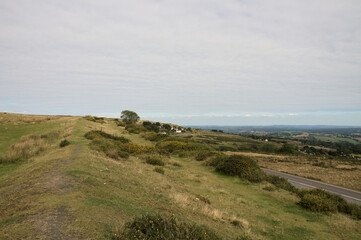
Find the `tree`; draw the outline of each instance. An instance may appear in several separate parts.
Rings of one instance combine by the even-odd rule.
[[[125,124],[133,124],[137,122],[140,118],[137,113],[133,112],[134,111],[125,110],[121,112],[121,118]]]

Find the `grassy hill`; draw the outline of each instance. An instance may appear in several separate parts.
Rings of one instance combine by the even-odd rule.
[[[154,141],[147,140],[147,136],[141,133],[132,133],[112,119],[93,120],[82,117],[61,117],[21,115],[0,113],[0,203],[0,239],[116,239],[126,223],[131,221],[136,217],[159,214],[165,217],[176,218],[181,222],[203,226],[224,239],[361,239],[361,222],[341,213],[326,214],[311,212],[296,204],[299,200],[298,196],[281,189],[272,190],[272,185],[264,181],[257,183],[251,183],[240,178],[224,175],[217,172],[203,161],[196,161],[192,151],[186,152],[179,151],[163,152],[161,156],[164,166],[155,166],[146,162],[154,155],[151,151],[163,150],[170,146]],[[115,153],[103,147],[108,140],[96,141],[83,137],[91,130],[100,130],[113,136],[129,139],[129,143],[116,143],[122,150]],[[193,147],[183,139],[204,139],[212,141],[220,141],[229,135],[199,130],[195,130],[173,138],[182,138],[182,148]],[[69,140],[70,145],[63,147],[58,146],[63,139]],[[252,141],[242,138],[243,142],[252,145]],[[206,235],[201,239],[213,239]],[[130,155],[119,155],[124,151]]]

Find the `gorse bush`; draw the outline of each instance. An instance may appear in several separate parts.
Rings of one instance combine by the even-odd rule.
[[[333,212],[337,212],[338,208],[338,202],[333,199],[330,193],[328,193],[320,189],[315,189],[303,193],[301,196],[301,201],[300,199],[299,205],[300,205],[305,208],[315,212],[327,212],[325,213]]]
[[[118,141],[123,143],[127,143],[131,141],[130,140],[124,137],[120,136],[120,137],[109,134],[99,130],[93,130],[88,132],[84,135],[85,137],[86,138],[92,140],[98,138],[104,138]]]
[[[215,234],[215,233],[204,226],[198,226],[198,225],[181,222],[173,216],[167,217],[157,215],[153,216],[151,215],[147,215],[140,218],[135,218],[132,222],[125,224],[124,229],[120,233],[113,236],[113,240],[143,239],[152,240],[186,240],[184,239],[193,240],[220,240],[221,238]]]
[[[170,153],[172,153],[176,151],[186,151],[205,150],[212,150],[209,146],[204,144],[190,141],[170,141],[166,140],[168,141],[164,141],[157,143],[156,147],[160,149],[164,150]]]
[[[243,179],[245,179],[251,182],[260,182],[265,179],[265,175],[254,160],[248,157],[240,155],[232,155],[228,157],[226,157],[221,161],[219,161],[217,166],[216,167],[217,171],[227,175],[233,176],[237,176]]]
[[[303,190],[299,192],[300,199],[299,204],[301,206],[312,211],[319,212],[324,212],[328,213],[339,212],[347,214],[356,219],[361,219],[361,208],[359,205],[348,203],[345,199],[338,195],[330,193],[320,189],[314,189],[310,190]]]

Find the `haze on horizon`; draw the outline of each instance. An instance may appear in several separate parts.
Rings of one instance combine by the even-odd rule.
[[[177,1],[173,0],[103,1],[18,1],[2,0],[0,7],[0,111],[37,114],[91,115],[118,117],[121,111],[127,109],[135,111],[144,119],[188,125],[271,125],[278,124],[301,125],[344,125],[361,126],[361,2],[356,0],[315,0],[297,1],[275,0],[268,1],[246,0],[191,0]]]

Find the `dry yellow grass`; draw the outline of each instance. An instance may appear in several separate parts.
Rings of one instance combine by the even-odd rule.
[[[253,154],[253,156],[260,166],[277,171],[284,172],[300,176],[317,180],[355,190],[361,191],[361,165],[352,165],[351,163],[318,157],[294,156],[283,156],[283,158],[276,155],[262,156]],[[320,163],[324,163],[324,166],[316,166]]]
[[[37,135],[33,134],[22,136],[18,142],[12,145],[4,156],[0,157],[0,162],[7,163],[21,161],[28,159],[34,156],[38,155],[48,149],[53,142],[59,137],[59,132],[52,132],[47,134]]]
[[[45,121],[53,120],[61,118],[60,116],[52,116],[38,115],[34,115],[14,114],[9,114],[5,112],[0,112],[0,123],[33,123]]]

